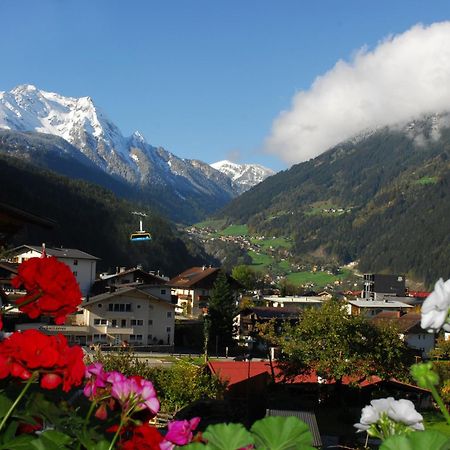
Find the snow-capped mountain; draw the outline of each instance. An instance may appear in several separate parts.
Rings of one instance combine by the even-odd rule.
[[[232,180],[232,184],[236,191],[240,194],[246,191],[264,180],[268,177],[275,174],[274,170],[255,164],[238,164],[227,160],[224,160],[211,164],[213,168],[228,176]]]
[[[250,187],[263,179],[252,166],[242,167],[232,173],[216,169],[207,164],[197,160],[182,159],[160,147],[151,146],[138,131],[131,136],[123,136],[119,129],[100,108],[95,105],[90,97],[75,98],[41,90],[32,85],[20,85],[10,91],[0,92],[0,129],[4,130],[1,138],[4,143],[8,143],[3,150],[14,156],[27,158],[31,162],[39,159],[40,165],[46,164],[57,156],[71,157],[83,164],[93,165],[113,177],[143,191],[147,197],[159,195],[170,197],[171,202],[177,201],[189,202],[191,210],[199,209],[199,215],[212,212],[243,191],[242,186],[246,185]],[[46,138],[49,134],[61,138],[70,145],[64,145],[62,141]],[[49,169],[58,170],[58,164],[49,164]],[[44,133],[34,137],[29,133]],[[45,157],[40,157],[43,149],[45,149]]]

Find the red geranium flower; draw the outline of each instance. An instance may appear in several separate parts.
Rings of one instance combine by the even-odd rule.
[[[144,425],[137,426],[133,428],[133,433],[131,439],[124,441],[119,442],[119,450],[160,450],[160,444],[164,439],[163,437],[156,428],[148,424],[142,424]]]
[[[20,310],[25,313],[31,318],[36,318],[42,315],[53,317],[56,324],[64,324],[67,315],[76,311],[78,306],[81,302],[81,292],[75,277],[67,265],[59,261],[54,257],[47,258],[32,258],[24,262],[19,266],[17,275],[12,279],[11,283],[16,289],[23,285],[27,292],[25,296],[17,300],[17,304]]]
[[[0,380],[10,375],[24,380],[31,377],[32,372],[39,372],[42,376],[40,381],[43,388],[48,389],[53,389],[62,384],[62,389],[67,392],[74,386],[80,385],[84,378],[85,366],[83,360],[83,351],[79,346],[68,347],[66,338],[62,335],[49,336],[42,333],[37,330],[31,329],[21,332],[15,332],[8,338],[0,342]]]

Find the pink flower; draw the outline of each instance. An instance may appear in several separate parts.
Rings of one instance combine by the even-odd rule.
[[[190,420],[173,421],[168,424],[168,431],[165,437],[165,439],[177,445],[186,445],[192,440],[193,436],[193,432],[197,427],[200,421],[200,417],[195,417]]]
[[[86,367],[85,373],[85,377],[87,381],[84,388],[84,395],[89,398],[95,396],[98,388],[102,388],[106,386],[106,374],[103,370],[103,365],[98,362],[90,365]]]
[[[107,377],[107,382],[112,383],[111,396],[117,400],[121,405],[121,406],[129,411],[140,411],[145,409],[149,409],[151,413],[155,415],[159,410],[160,404],[157,398],[155,390],[152,383],[149,381],[137,376],[127,378],[119,372],[110,372]]]

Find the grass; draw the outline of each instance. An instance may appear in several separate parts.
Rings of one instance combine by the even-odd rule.
[[[225,236],[231,236],[248,235],[248,229],[247,225],[231,225],[226,228],[220,231],[219,234]]]
[[[436,176],[425,176],[416,181],[417,184],[425,185],[430,184],[435,184],[438,182],[439,178]]]
[[[262,239],[252,238],[251,241],[253,244],[257,244],[261,246],[261,248],[265,249],[269,249],[270,247],[277,248],[291,248],[292,244],[293,243],[289,240],[283,237],[279,237],[281,238],[272,238]]]
[[[225,223],[225,220],[221,219],[216,219],[218,220],[208,220],[204,221],[194,224],[195,227],[200,228],[208,228],[219,229],[223,227]]]
[[[263,253],[257,253],[253,251],[249,251],[248,253],[249,255],[252,259],[252,266],[258,266],[253,268],[257,270],[262,270],[266,268],[270,265],[274,263],[274,259],[273,257]]]
[[[318,287],[322,287],[328,284],[332,284],[336,281],[340,281],[347,277],[351,272],[348,270],[344,269],[340,274],[336,275],[330,274],[327,272],[320,271],[314,272],[307,271],[290,273],[287,277],[287,280],[291,283],[295,285],[303,285],[312,283]]]
[[[438,431],[444,434],[450,438],[450,426],[445,420],[441,414],[433,411],[434,412],[428,412],[420,413],[423,415],[425,428],[428,430],[433,430]]]

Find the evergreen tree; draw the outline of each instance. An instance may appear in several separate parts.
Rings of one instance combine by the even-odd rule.
[[[232,344],[233,331],[234,327],[233,322],[235,317],[238,312],[234,295],[225,273],[219,272],[213,287],[210,297],[208,313],[210,323],[209,334],[210,332],[209,341],[211,346],[221,350]]]

